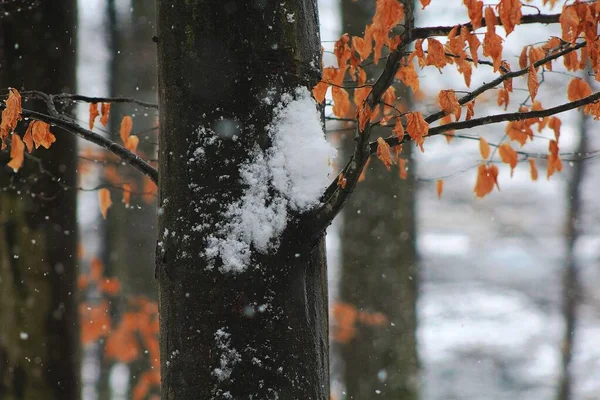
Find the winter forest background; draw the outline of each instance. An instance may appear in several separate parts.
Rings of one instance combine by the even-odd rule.
[[[413,151],[408,164],[410,179],[399,188],[388,183],[399,180],[397,169],[388,174],[374,159],[351,202],[330,228],[327,236],[331,319],[331,362],[333,399],[377,399],[393,379],[403,379],[404,390],[402,399],[600,399],[600,302],[597,291],[600,284],[600,217],[595,186],[600,175],[598,126],[575,112],[562,113],[561,152],[590,154],[584,162],[565,162],[563,173],[531,182],[527,163],[519,164],[510,180],[508,166],[502,166],[501,190],[479,200],[472,193],[480,152],[477,141],[457,138],[448,144],[443,136],[428,139],[424,153]],[[78,191],[78,216],[80,245],[82,342],[82,396],[84,400],[140,399],[158,397],[156,350],[154,261],[156,205],[155,187],[148,179],[108,159],[99,161],[96,146],[80,141],[79,187],[94,188],[126,179],[136,183],[135,193],[126,209],[116,197],[104,220],[98,206],[98,189]],[[154,27],[154,1],[145,0],[78,0],[77,33],[77,92],[89,96],[123,96],[156,103]],[[333,44],[343,32],[360,33],[374,12],[374,0],[319,0],[325,66],[335,63]],[[139,149],[153,159],[157,143],[157,112],[138,105],[114,104],[106,128],[96,124],[97,133],[118,132],[122,116],[130,115],[140,140]],[[449,87],[462,88],[462,77],[452,69],[441,74],[420,70],[421,94],[407,97],[421,111],[435,111],[438,90]],[[416,12],[418,26],[452,25],[469,19],[461,1],[433,0],[425,12]],[[515,63],[524,45],[543,42],[560,31],[557,25],[518,26],[505,43],[504,57]],[[340,121],[327,120],[328,137],[344,150],[347,128]],[[490,125],[462,133],[477,136],[484,130],[489,142],[499,142],[504,134],[503,126]],[[525,81],[518,81],[511,102],[517,104],[528,96]],[[399,323],[407,326],[401,338],[386,336],[386,326]],[[565,345],[566,321],[575,320],[573,346]],[[398,211],[414,230],[401,229],[389,215]],[[547,86],[561,93],[560,76],[547,74]],[[473,71],[473,80],[485,81],[491,72],[481,67]],[[79,121],[88,121],[88,105],[82,103],[77,110]],[[566,297],[575,294],[577,310],[564,307]],[[438,200],[435,183],[444,179],[443,196]],[[101,275],[112,278],[104,285],[90,284]],[[560,394],[566,380],[571,383],[571,396]],[[552,95],[547,89],[538,100],[550,103]],[[483,116],[487,107],[481,103],[476,113]],[[539,152],[546,152],[546,142],[540,142]],[[21,340],[29,340],[28,332],[21,332]],[[360,392],[352,387],[359,382]]]

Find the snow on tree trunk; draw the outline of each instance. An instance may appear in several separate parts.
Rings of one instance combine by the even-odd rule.
[[[238,2],[158,1],[157,20],[160,113],[161,117],[160,154],[159,236],[157,246],[157,269],[161,323],[161,366],[163,399],[328,399],[328,335],[326,266],[322,234],[312,232],[305,216],[315,207],[328,182],[329,162],[334,153],[324,139],[316,103],[310,98],[308,90],[319,80],[320,58],[316,0],[272,2],[262,0]]]
[[[77,259],[76,190],[65,190],[64,187],[76,188],[76,137],[53,126],[56,142],[49,150],[38,149],[34,153],[47,173],[41,174],[38,164],[28,159],[16,176],[4,166],[7,160],[0,159],[0,238],[0,365],[0,399],[25,399],[72,400],[79,398],[79,333],[77,319],[76,292]],[[0,87],[33,88],[49,93],[75,92],[76,0],[48,0],[41,2],[8,2],[0,6]],[[40,103],[29,101],[23,107],[36,109]]]

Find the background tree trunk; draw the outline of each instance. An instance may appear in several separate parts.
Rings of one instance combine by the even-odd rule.
[[[347,399],[371,399],[377,394],[377,398],[395,400],[412,400],[418,398],[418,359],[416,337],[417,323],[416,308],[418,275],[417,266],[415,214],[414,204],[416,189],[410,153],[413,144],[406,144],[402,156],[407,159],[409,168],[407,180],[401,180],[396,166],[390,173],[374,156],[366,172],[366,179],[359,184],[342,212],[341,235],[341,259],[340,302],[357,308],[358,312],[374,313],[381,312],[389,319],[382,325],[372,326],[356,321],[356,333],[348,342],[338,344],[343,366],[342,376]],[[362,36],[375,11],[375,2],[363,0],[342,0],[342,14],[344,31],[351,35]],[[398,95],[410,109],[410,94],[406,87],[396,86]],[[382,136],[389,136],[389,130],[384,130]]]
[[[76,301],[77,243],[76,216],[76,165],[77,145],[73,136],[54,127],[52,131],[56,136],[56,142],[49,151],[41,148],[34,152],[49,174],[40,173],[37,165],[30,161],[16,175],[5,166],[7,160],[0,161],[0,214],[0,381],[0,399],[48,399],[67,400],[79,398],[79,338]],[[47,0],[38,2],[8,3],[0,8],[0,86],[41,90],[48,93],[75,92],[76,0]],[[24,107],[34,108],[34,104],[25,102]],[[60,185],[52,177],[60,179]]]
[[[123,285],[123,296],[141,295],[156,300],[156,284],[153,278],[154,256],[154,248],[156,236],[156,203],[152,196],[144,196],[133,194],[131,200],[131,208],[113,207],[111,211],[112,218],[108,219],[106,242],[106,264],[114,275],[119,277]],[[120,97],[132,97],[144,101],[157,102],[156,83],[156,48],[151,39],[154,33],[155,7],[154,2],[143,0],[131,0],[132,11],[118,17],[115,6],[114,28],[111,33],[110,95]],[[137,105],[122,103],[112,104],[109,126],[111,133],[118,135],[122,117],[126,115],[133,116],[133,133],[142,132],[138,149],[146,158],[155,158],[157,131],[151,129],[156,126],[156,112]],[[146,178],[125,166],[119,169],[119,175],[123,177],[123,181],[133,182],[132,191],[143,192]],[[116,135],[115,140],[120,141]]]
[[[118,166],[117,170],[122,182],[129,182],[133,191],[130,206],[126,208],[121,205],[111,208],[110,215],[106,222],[105,251],[104,257],[107,274],[118,277],[122,285],[120,297],[123,301],[113,307],[114,320],[118,321],[127,308],[128,301],[137,296],[143,296],[153,301],[157,301],[156,283],[154,277],[154,250],[156,239],[156,199],[152,194],[140,195],[148,189],[145,184],[150,180],[127,166]],[[109,0],[110,46],[111,57],[109,79],[110,95],[117,97],[130,97],[153,103],[157,103],[156,60],[156,45],[151,41],[154,33],[155,7],[154,1],[142,0],[131,0],[131,8],[119,14],[116,0]],[[123,116],[128,115],[133,118],[133,134],[139,133],[140,141],[136,152],[146,159],[155,159],[157,135],[157,112],[134,104],[122,103],[114,103],[111,107],[111,118],[108,126],[114,140],[121,142],[118,135]],[[129,364],[130,374],[130,387],[135,387],[141,374],[151,368],[150,360],[144,357]],[[106,360],[103,366],[107,369],[103,375],[107,377],[111,364]],[[155,188],[154,184],[150,182],[150,187]]]
[[[575,344],[578,308],[580,300],[583,295],[580,279],[580,269],[575,246],[581,235],[582,199],[582,186],[584,180],[585,166],[583,160],[575,163],[570,178],[567,191],[567,201],[568,207],[566,215],[565,228],[566,251],[565,264],[562,280],[562,314],[564,321],[564,331],[561,346],[561,363],[560,378],[557,395],[557,400],[571,400],[573,396],[573,381],[571,365]],[[585,156],[588,152],[588,129],[587,125],[589,118],[581,112],[579,125],[580,137],[578,147],[575,154]],[[591,85],[591,74],[587,73],[584,79]],[[584,71],[589,72],[589,68]]]
[[[161,336],[162,399],[195,400],[230,398],[329,400],[326,267],[322,237],[318,244],[301,242],[307,233],[290,227],[277,253],[253,258],[253,264],[245,273],[221,273],[218,268],[210,269],[202,253],[206,246],[206,237],[225,221],[221,215],[226,206],[240,197],[243,189],[239,177],[239,167],[256,147],[269,147],[266,127],[273,118],[273,105],[263,100],[270,95],[275,99],[299,86],[311,87],[318,81],[320,64],[317,7],[315,0],[297,0],[284,3],[266,1],[214,2],[157,0],[159,94],[161,114],[160,157],[159,242],[157,248]],[[214,134],[221,121],[226,121],[235,134],[235,139]],[[204,149],[204,156],[194,158],[194,151]],[[229,373],[218,375],[217,367]]]

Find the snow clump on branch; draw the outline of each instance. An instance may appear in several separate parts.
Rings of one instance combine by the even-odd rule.
[[[232,203],[228,208],[224,216],[227,223],[219,229],[217,233],[209,236],[205,254],[212,263],[219,257],[222,261],[221,272],[243,272],[249,266],[252,248],[264,254],[277,249],[279,236],[286,228],[289,211],[306,212],[319,204],[320,198],[331,181],[328,176],[332,171],[331,161],[336,155],[336,150],[326,141],[316,103],[306,88],[300,87],[295,90],[294,95],[287,93],[283,95],[280,102],[276,107],[274,117],[267,129],[273,144],[268,150],[254,149],[250,162],[241,166],[240,171],[241,179],[246,188],[240,199]]]

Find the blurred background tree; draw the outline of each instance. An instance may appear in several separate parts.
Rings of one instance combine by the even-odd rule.
[[[395,165],[390,173],[378,159],[372,159],[365,170],[365,178],[357,187],[341,214],[341,261],[339,303],[334,306],[334,324],[353,323],[354,334],[337,343],[342,362],[342,379],[348,399],[371,399],[375,394],[382,399],[409,400],[418,399],[418,376],[419,364],[416,338],[417,326],[416,304],[418,292],[418,259],[416,249],[415,203],[416,186],[414,173],[415,169],[411,155],[413,145],[405,145],[401,157],[405,160],[408,171],[399,171],[405,165]],[[363,36],[365,28],[375,14],[375,2],[368,0],[342,0],[342,30],[353,36]],[[385,322],[374,325],[360,321],[359,314],[364,313],[383,313]],[[410,89],[398,83],[396,93],[408,110],[412,104]],[[354,143],[352,130],[345,130],[347,151],[351,153]],[[405,0],[406,18],[412,18],[412,0]],[[378,66],[372,65],[368,70],[370,76],[377,76],[376,72],[384,66],[382,60]],[[389,136],[389,128],[374,129],[374,136]]]
[[[61,145],[37,150],[35,156],[28,156],[23,167],[17,175],[0,172],[0,327],[0,398],[9,400],[30,399],[68,400],[79,398],[79,330],[77,321],[76,288],[77,261],[76,186],[77,144],[74,136],[59,129],[52,130]],[[35,89],[48,93],[75,93],[76,56],[75,49],[77,41],[76,24],[77,0],[47,0],[43,1],[12,1],[0,3],[0,84],[2,88],[15,87],[19,90]],[[45,110],[47,106],[40,100],[33,100],[23,104],[32,109]],[[1,152],[0,157],[6,163],[7,152]]]

